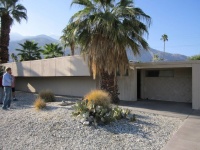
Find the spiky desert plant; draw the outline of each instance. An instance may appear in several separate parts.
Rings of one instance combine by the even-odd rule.
[[[35,101],[34,104],[34,106],[37,110],[42,109],[46,107],[46,104],[44,100],[38,97]]]
[[[101,90],[93,90],[87,94],[84,98],[84,100],[85,100],[89,101],[87,103],[88,107],[91,107],[91,105],[95,104],[93,105],[98,106],[109,107],[109,106],[111,102],[111,97],[108,92]]]
[[[55,97],[54,93],[50,90],[43,90],[39,93],[38,97],[42,99],[46,102],[54,102],[55,101]]]
[[[104,125],[109,123],[115,121],[122,119],[127,119],[132,122],[136,120],[135,115],[131,114],[131,112],[129,109],[125,109],[117,107],[112,108],[110,105],[110,107],[106,106],[106,107],[92,104],[88,109],[88,100],[84,100],[84,101],[77,102],[72,108],[74,110],[72,113],[73,116],[77,116],[77,118],[79,118],[81,123],[82,123],[85,125],[96,125],[94,126],[100,125]]]

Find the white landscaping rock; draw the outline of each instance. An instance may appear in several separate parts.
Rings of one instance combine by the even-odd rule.
[[[115,122],[105,126],[99,126],[95,128],[94,126],[85,126],[77,119],[71,115],[73,110],[71,108],[59,106],[60,102],[47,103],[47,109],[40,111],[36,111],[32,104],[33,104],[36,95],[29,93],[16,92],[18,100],[20,101],[12,102],[11,110],[5,111],[0,109],[0,149],[5,150],[15,150],[13,149],[26,150],[38,149],[47,150],[63,149],[70,150],[92,150],[96,149],[115,150],[119,150],[123,149],[128,150],[134,149],[143,150],[160,150],[167,142],[176,130],[179,128],[183,121],[177,118],[168,117],[159,115],[135,111],[133,108],[132,113],[136,114],[136,122],[130,122],[126,119]]]
[[[90,122],[89,121],[85,121],[84,120],[83,125],[88,126],[89,126]]]

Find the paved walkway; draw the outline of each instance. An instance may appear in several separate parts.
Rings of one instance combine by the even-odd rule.
[[[167,116],[175,117],[183,119],[185,119],[182,126],[180,128],[173,136],[164,147],[162,150],[200,150],[200,109],[199,111],[195,110],[192,110],[192,108],[191,104],[186,103],[166,102],[162,101],[146,100],[141,100],[143,101],[131,102],[123,102],[125,101],[120,102],[120,105],[126,107],[130,107],[135,109],[139,111],[141,111],[159,114]]]
[[[200,150],[200,111],[194,111],[184,122],[182,126],[180,128],[174,135],[163,149],[164,150]]]

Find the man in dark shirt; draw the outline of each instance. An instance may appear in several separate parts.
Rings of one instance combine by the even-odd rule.
[[[2,76],[0,76],[0,105],[3,104],[3,91],[2,80]]]

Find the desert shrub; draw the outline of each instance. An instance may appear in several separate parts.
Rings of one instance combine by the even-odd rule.
[[[38,96],[38,97],[42,99],[46,102],[54,102],[55,100],[55,96],[53,92],[49,90],[44,90],[40,92]]]
[[[97,104],[92,104],[89,108],[88,106],[88,102],[90,101],[85,100],[75,104],[73,107],[74,111],[71,113],[75,116],[77,116],[81,119],[81,123],[85,124],[83,125],[88,125],[92,124],[96,126],[96,125],[100,124],[101,125],[107,124],[114,121],[124,118],[128,119],[131,121],[135,121],[135,115],[133,115],[131,114],[129,109],[124,109],[117,107],[112,108],[112,107],[96,105]]]
[[[94,90],[90,92],[84,97],[84,100],[87,100],[87,104],[89,108],[90,107],[91,109],[92,105],[97,105],[95,106],[99,105],[97,106],[109,107],[109,106],[111,102],[111,98],[109,94],[109,93],[106,92],[102,90]]]
[[[40,98],[37,98],[34,103],[34,107],[39,110],[40,109],[42,109],[46,107],[46,104],[44,100]]]

